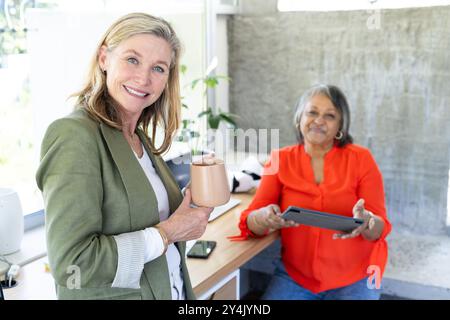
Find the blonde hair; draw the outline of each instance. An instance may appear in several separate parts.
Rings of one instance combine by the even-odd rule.
[[[162,154],[170,147],[173,138],[180,125],[181,104],[179,82],[179,63],[181,52],[181,44],[171,25],[163,19],[143,13],[132,13],[122,17],[112,24],[100,40],[90,65],[86,83],[83,89],[71,96],[77,98],[77,107],[86,109],[91,117],[110,126],[122,130],[122,124],[117,109],[117,104],[108,93],[106,83],[106,74],[103,73],[98,61],[101,48],[104,44],[111,51],[123,41],[137,34],[150,34],[166,40],[172,49],[172,53],[168,81],[164,90],[156,102],[150,107],[145,108],[138,121],[137,126],[141,128],[148,138],[148,126],[152,124],[152,136],[149,142],[151,150],[156,154]],[[156,148],[154,144],[156,133],[156,129],[159,124],[164,130],[164,138],[160,147]]]

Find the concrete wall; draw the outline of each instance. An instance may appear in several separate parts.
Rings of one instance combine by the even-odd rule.
[[[229,20],[229,74],[233,80],[230,84],[230,111],[240,115],[239,126],[243,128],[279,128],[281,146],[296,143],[292,123],[293,107],[299,96],[312,84],[320,82],[336,84],[344,90],[351,105],[352,119],[351,131],[357,143],[371,149],[383,173],[389,214],[396,230],[406,230],[424,234],[442,234],[446,232],[447,198],[450,151],[450,7],[386,10],[381,11],[378,17],[367,11],[336,12],[282,13],[276,12],[276,1],[270,1],[256,11],[252,11],[252,1],[247,0],[242,14]],[[379,29],[368,29],[373,26],[374,18],[379,20]],[[258,6],[253,0],[253,8]]]

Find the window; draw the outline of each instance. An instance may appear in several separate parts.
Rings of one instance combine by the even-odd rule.
[[[30,63],[27,42],[27,36],[28,30],[25,19],[25,12],[30,8],[45,8],[50,9],[56,7],[56,3],[52,1],[2,0],[0,4],[0,86],[1,90],[0,101],[0,186],[13,188],[19,193],[24,213],[30,213],[42,209],[42,200],[34,182],[34,175],[36,167],[35,146],[33,127],[33,115],[31,111],[30,80]]]
[[[450,5],[450,0],[347,0],[343,1],[327,0],[317,0],[313,1],[305,0],[278,0],[278,11],[333,11],[356,10],[383,9],[418,7],[438,6],[445,5]]]
[[[35,183],[35,174],[39,161],[40,145],[47,126],[54,120],[70,113],[73,108],[73,100],[67,101],[68,96],[81,88],[95,46],[106,28],[118,17],[131,12],[141,11],[164,17],[171,22],[185,47],[181,63],[188,67],[181,84],[183,100],[195,110],[189,110],[196,115],[202,110],[204,98],[200,91],[189,92],[189,88],[183,85],[202,75],[205,68],[204,63],[204,0],[155,0],[151,1],[131,0],[91,0],[87,1],[59,0],[0,0],[0,105],[0,186],[14,188],[19,194],[25,215],[43,209],[42,196]]]

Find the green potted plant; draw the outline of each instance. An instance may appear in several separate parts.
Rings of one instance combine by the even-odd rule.
[[[236,115],[226,112],[222,112],[219,108],[217,113],[215,113],[211,107],[209,107],[204,111],[200,113],[199,113],[198,117],[200,118],[206,115],[207,119],[208,128],[213,129],[218,129],[221,122],[224,122],[229,124],[232,128],[236,128],[237,126],[235,120],[232,118],[236,117]]]
[[[214,139],[216,132],[220,125],[220,123],[226,123],[233,129],[237,127],[235,120],[236,115],[228,112],[224,112],[219,109],[216,112],[214,107],[208,106],[207,109],[199,113],[196,118],[200,119],[206,117],[208,130],[207,139],[207,148],[211,147],[214,143]],[[191,119],[183,119],[182,121],[183,125],[177,141],[185,141],[190,142],[191,153],[195,154],[199,151],[198,146],[200,136],[198,128],[199,126],[195,120]],[[217,59],[213,59],[213,61],[208,68],[205,76],[194,80],[189,83],[191,90],[194,90],[200,84],[204,85],[204,90],[203,94],[206,95],[208,89],[215,89],[219,83],[220,80],[230,81],[232,79],[226,76],[211,74],[211,72],[217,67]],[[182,65],[181,70],[182,74],[186,74],[187,66]],[[187,105],[183,103],[183,108],[188,109]]]
[[[217,112],[214,112],[212,108],[208,107],[205,111],[201,112],[198,116],[199,118],[206,117],[207,119],[207,128],[208,126],[206,141],[207,149],[215,151],[216,147],[216,140],[218,137],[223,140],[223,136],[218,134],[227,134],[227,131],[224,132],[219,130],[220,123],[225,123],[233,129],[237,127],[236,123],[234,119],[235,115],[231,113],[221,111],[219,108]]]
[[[222,111],[221,109],[214,106],[208,106],[206,109],[198,114],[198,119],[206,117],[207,122],[207,148],[211,150],[215,150],[215,144],[216,138],[220,124],[224,123],[233,129],[237,127],[235,120],[237,117],[236,115],[231,113]],[[226,76],[213,74],[213,71],[217,66],[218,63],[217,58],[214,58],[208,68],[204,77],[195,80],[190,83],[193,90],[199,83],[203,85],[205,89],[203,94],[206,95],[209,89],[215,90],[218,85],[220,80],[231,81],[231,78]]]

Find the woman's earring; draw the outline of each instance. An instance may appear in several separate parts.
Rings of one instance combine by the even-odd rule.
[[[336,134],[335,139],[340,140],[343,138],[343,132],[341,131],[339,131],[337,135]]]

